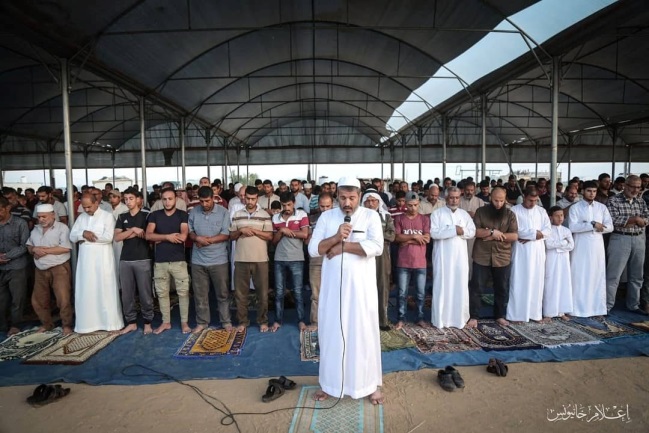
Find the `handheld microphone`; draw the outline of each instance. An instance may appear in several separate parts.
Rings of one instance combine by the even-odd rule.
[[[344,219],[344,223],[350,223],[351,221],[351,216],[349,215],[345,215]]]

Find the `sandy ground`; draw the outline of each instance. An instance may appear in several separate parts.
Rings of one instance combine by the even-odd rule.
[[[384,408],[384,426],[386,432],[408,433],[437,432],[649,432],[649,357],[555,363],[526,363],[510,364],[510,374],[504,379],[487,373],[484,367],[458,367],[466,382],[466,390],[451,393],[443,391],[436,382],[436,370],[430,369],[413,372],[398,372],[384,376],[384,390],[386,397]],[[40,408],[33,408],[24,402],[35,386],[0,387],[0,433],[139,432],[177,432],[190,433],[237,432],[235,426],[221,426],[222,415],[209,406],[189,388],[176,383],[154,385],[124,386],[93,386],[70,383],[71,394],[59,401]],[[267,385],[267,379],[239,379],[235,380],[205,380],[187,382],[224,402],[232,412],[265,412],[280,409],[276,412],[263,415],[237,415],[236,419],[241,432],[287,432],[292,418],[292,408],[297,402],[299,390],[290,391],[270,404],[259,401]],[[300,385],[316,385],[317,377],[292,377]],[[579,419],[564,410],[564,405],[582,405]],[[627,406],[630,420],[618,418],[613,406],[622,407],[626,414]],[[609,417],[599,415],[598,408]]]

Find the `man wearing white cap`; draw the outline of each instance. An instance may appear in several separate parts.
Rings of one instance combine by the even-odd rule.
[[[71,304],[71,279],[70,252],[72,248],[69,238],[70,231],[66,225],[57,221],[53,204],[41,204],[35,208],[38,218],[38,222],[31,234],[26,244],[29,252],[34,258],[35,266],[35,281],[31,301],[35,312],[42,324],[37,332],[45,332],[54,328],[51,312],[50,298],[50,291],[53,290],[60,313],[64,336],[73,332],[73,308]]]
[[[99,330],[114,331],[120,330],[123,326],[123,321],[119,297],[112,244],[115,226],[115,220],[111,214],[99,208],[99,200],[91,194],[85,193],[82,198],[81,203],[84,211],[75,222],[70,234],[70,240],[74,243],[79,243],[79,255],[77,265],[75,283],[75,304],[76,318],[75,333],[88,333]]]
[[[319,382],[322,389],[314,393],[314,399],[320,401],[332,396],[341,398],[345,395],[355,398],[368,397],[373,404],[383,404],[381,354],[378,321],[378,298],[376,286],[376,272],[375,257],[382,254],[384,241],[381,220],[377,212],[360,206],[360,185],[358,180],[353,178],[341,178],[338,184],[338,195],[339,207],[325,212],[319,218],[309,244],[309,254],[313,257],[325,256],[322,267],[323,278],[319,296],[318,327],[320,350]]]

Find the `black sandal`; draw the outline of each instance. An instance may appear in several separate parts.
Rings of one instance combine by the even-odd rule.
[[[66,396],[70,393],[70,388],[64,388],[60,385],[49,385],[41,384],[34,390],[32,396],[27,398],[27,402],[31,405],[35,407],[43,406],[50,403],[58,400]]]
[[[488,366],[486,368],[488,372],[496,375],[500,377],[506,377],[508,372],[508,367],[501,359],[495,358],[490,358]]]
[[[457,389],[455,382],[454,382],[451,374],[445,370],[438,370],[438,381],[441,387],[446,391],[452,392]]]
[[[274,385],[279,386],[285,390],[291,390],[295,389],[296,385],[297,384],[293,381],[289,379],[284,376],[281,376],[277,379],[270,379],[269,381],[269,385]]]
[[[458,389],[461,389],[465,387],[465,383],[458,370],[451,366],[447,366],[445,369],[446,372],[450,374],[452,378],[454,383]]]
[[[282,387],[275,384],[270,384],[272,385],[269,385],[266,391],[265,395],[262,396],[262,401],[266,403],[270,402],[275,400],[283,395],[285,391]]]

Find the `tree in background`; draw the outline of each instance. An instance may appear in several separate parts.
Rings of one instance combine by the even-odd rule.
[[[247,177],[244,175],[238,175],[232,170],[230,170],[229,181],[229,182],[234,183],[241,183],[247,185],[254,185],[255,180],[259,178],[258,174],[254,173],[249,173]]]

